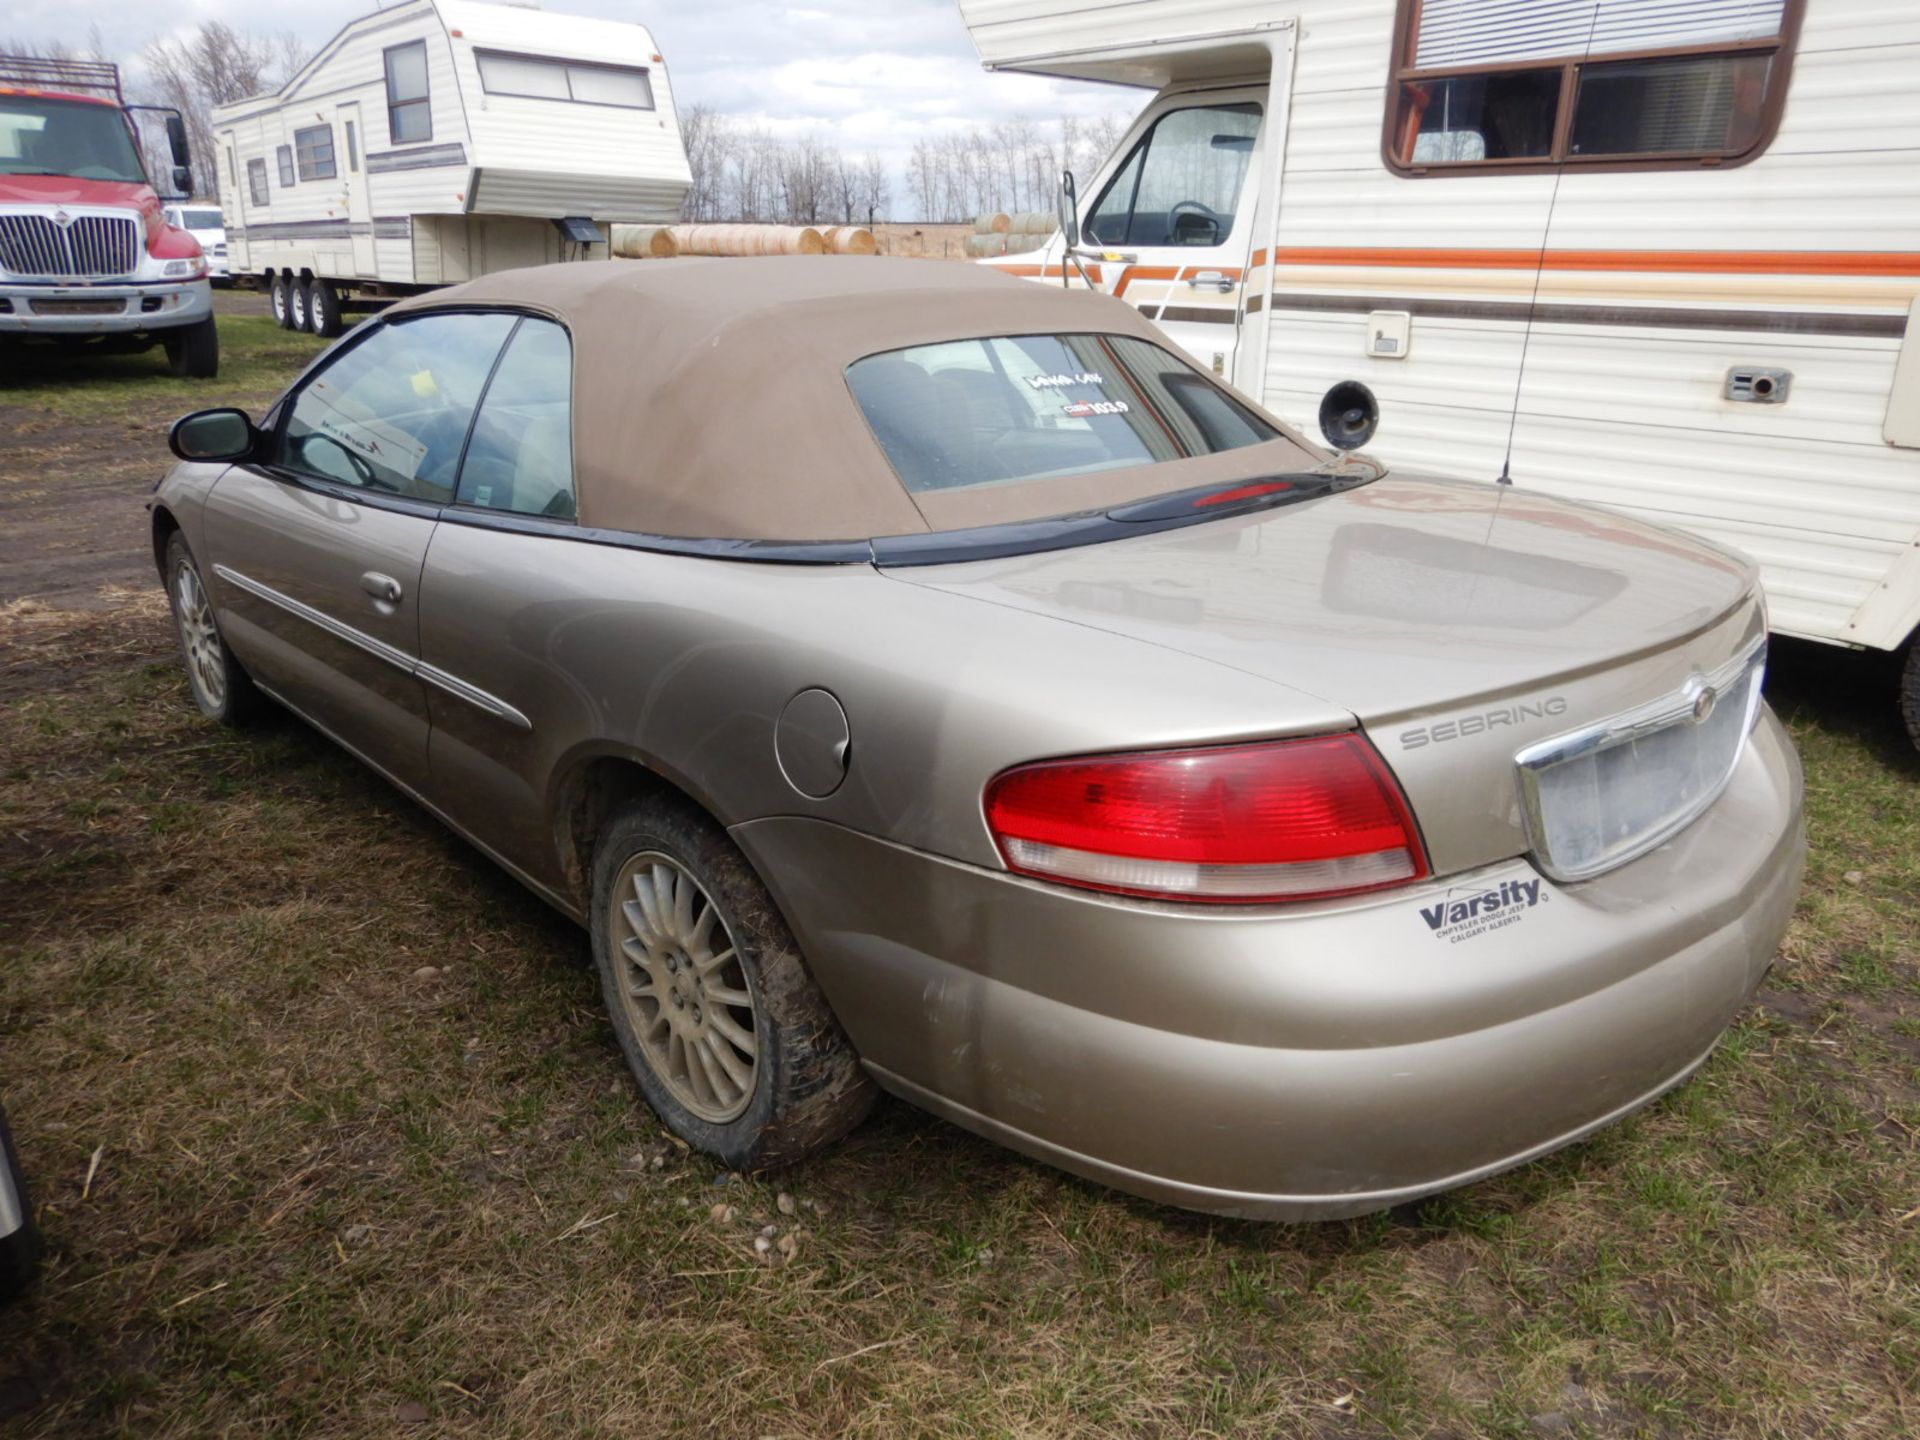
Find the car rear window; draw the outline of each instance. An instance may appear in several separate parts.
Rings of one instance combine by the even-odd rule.
[[[1154,344],[1129,335],[1066,334],[977,338],[908,348],[867,357],[847,368],[848,385],[897,475],[911,493],[960,489],[1142,466],[1258,445],[1282,434],[1188,362]]]

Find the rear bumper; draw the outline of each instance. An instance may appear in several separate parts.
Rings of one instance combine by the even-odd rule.
[[[1151,1199],[1217,1213],[1272,1219],[1334,1218],[1384,1208],[1522,1164],[1644,1105],[1697,1068],[1770,965],[1797,896],[1804,854],[1799,767],[1784,733],[1768,713],[1720,802],[1669,844],[1601,878],[1556,886],[1521,859],[1380,897],[1254,912],[1114,902],[937,859],[809,820],[756,821],[735,831],[774,889],[836,1011],[878,1081],[905,1097],[1021,1151]],[[1478,897],[1474,921],[1455,925],[1433,909]]]
[[[82,339],[94,336],[158,331],[196,323],[212,314],[211,289],[205,278],[184,282],[110,285],[47,285],[0,281],[0,337],[19,339]]]

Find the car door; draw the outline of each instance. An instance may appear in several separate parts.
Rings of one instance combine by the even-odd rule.
[[[1224,378],[1233,378],[1240,326],[1242,291],[1251,256],[1258,169],[1253,162],[1262,127],[1266,87],[1242,87],[1228,90],[1177,93],[1163,97],[1143,115],[1130,146],[1082,214],[1083,243],[1101,252],[1100,276],[1103,287],[1132,304],[1203,365]]]
[[[208,499],[204,525],[216,603],[229,644],[258,683],[390,777],[417,791],[426,785],[429,714],[418,665],[418,583],[434,525],[448,501],[476,403],[516,317],[496,312],[434,313],[375,324],[339,347],[277,406],[262,462],[233,467],[217,482]]]
[[[571,427],[572,350],[567,330],[550,320],[528,315],[516,327],[482,399],[458,480],[457,492],[433,538],[421,584],[421,675],[428,681],[435,801],[452,821],[539,885],[555,884],[545,783],[567,742],[593,730],[599,701],[570,678],[564,665],[579,621],[599,608],[578,577],[596,549],[575,539]]]

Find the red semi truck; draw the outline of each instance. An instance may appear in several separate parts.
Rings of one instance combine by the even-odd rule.
[[[191,183],[186,132],[178,111],[166,107],[127,105],[116,67],[109,63],[0,56],[0,349],[45,345],[102,353],[134,353],[162,345],[175,375],[211,378],[218,370],[218,347],[206,261],[193,234],[168,222],[142,157],[134,113],[144,110],[163,114],[171,154],[173,198],[183,198]]]

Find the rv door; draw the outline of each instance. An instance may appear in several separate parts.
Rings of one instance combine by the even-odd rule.
[[[1131,303],[1210,370],[1228,380],[1234,377],[1244,281],[1252,249],[1260,165],[1256,164],[1268,92],[1265,85],[1164,94],[1148,107],[1081,212],[1081,245],[1097,254],[1100,287]]]
[[[375,239],[367,176],[364,167],[364,134],[358,102],[345,102],[339,107],[340,129],[336,143],[343,147],[339,158],[345,163],[342,173],[345,183],[348,216],[355,274],[371,278],[377,274]]]

